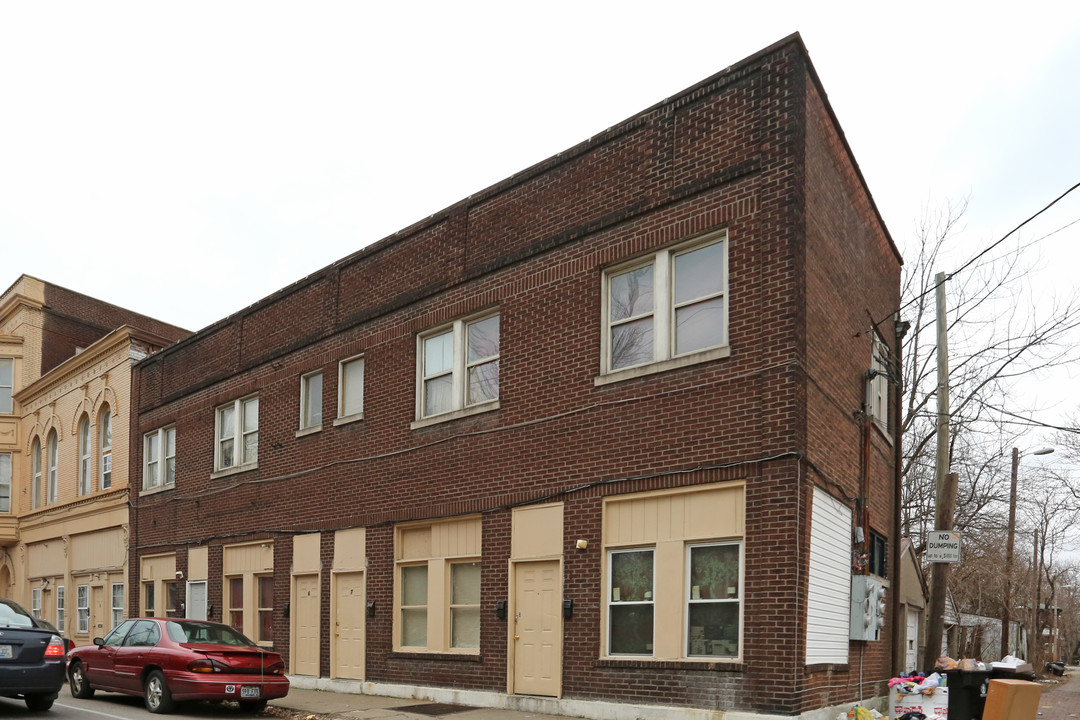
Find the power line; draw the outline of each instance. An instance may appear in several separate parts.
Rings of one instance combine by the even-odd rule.
[[[937,287],[968,268],[982,257],[994,249],[1015,233],[1038,217],[1074,191],[1080,187],[1080,181],[1069,188],[1055,199],[1020,223],[1014,228],[952,272],[946,274],[942,283],[936,283],[923,292],[915,296],[873,324],[874,330],[889,317],[896,315],[922,298],[936,291]],[[1075,223],[1069,223],[1066,227]]]

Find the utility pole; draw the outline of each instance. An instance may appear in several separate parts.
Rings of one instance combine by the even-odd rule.
[[[945,294],[945,273],[939,273],[935,276],[936,290],[937,357],[937,409],[936,503],[935,530],[951,530],[955,511],[956,483],[949,478],[949,402],[948,357]],[[926,671],[932,669],[940,652],[943,632],[948,564],[938,562],[933,565],[927,644],[924,653],[923,666]]]
[[[1019,451],[1015,446],[1012,450],[1012,458],[1009,511],[1005,564],[1005,581],[1004,604],[1001,631],[1000,653],[1002,658],[1010,653],[1010,624],[1012,577],[1014,554],[1014,544],[1017,486],[1019,463]]]
[[[1038,642],[1041,642],[1041,632],[1038,627],[1038,610],[1041,575],[1039,565],[1039,531],[1035,528],[1034,535],[1033,580],[1031,618],[1031,625],[1028,635],[1028,646],[1027,661],[1036,667],[1035,654],[1038,647]]]

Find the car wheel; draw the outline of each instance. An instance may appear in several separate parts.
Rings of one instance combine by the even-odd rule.
[[[29,710],[35,712],[41,712],[49,710],[52,706],[56,698],[56,694],[35,694],[25,696],[25,702]]]
[[[85,699],[94,697],[95,689],[90,686],[81,662],[74,662],[69,669],[69,688],[72,696],[76,698]]]
[[[265,698],[260,700],[244,701],[239,701],[239,706],[241,711],[254,714],[260,712],[266,708],[268,702]]]
[[[145,683],[144,690],[144,700],[146,708],[152,713],[158,714],[171,712],[175,709],[175,705],[163,674],[159,669],[150,673]]]

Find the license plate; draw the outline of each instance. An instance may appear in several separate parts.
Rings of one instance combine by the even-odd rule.
[[[11,645],[0,645],[0,659],[9,659],[13,658],[13,651]]]
[[[243,698],[256,698],[260,697],[261,691],[261,686],[241,686],[240,696]]]

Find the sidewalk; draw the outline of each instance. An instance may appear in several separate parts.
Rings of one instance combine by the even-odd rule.
[[[305,718],[309,715],[324,716],[344,720],[417,720],[421,718],[444,717],[452,716],[453,720],[567,720],[561,717],[504,709],[461,706],[423,700],[292,688],[287,697],[270,701],[270,712],[278,717]]]

